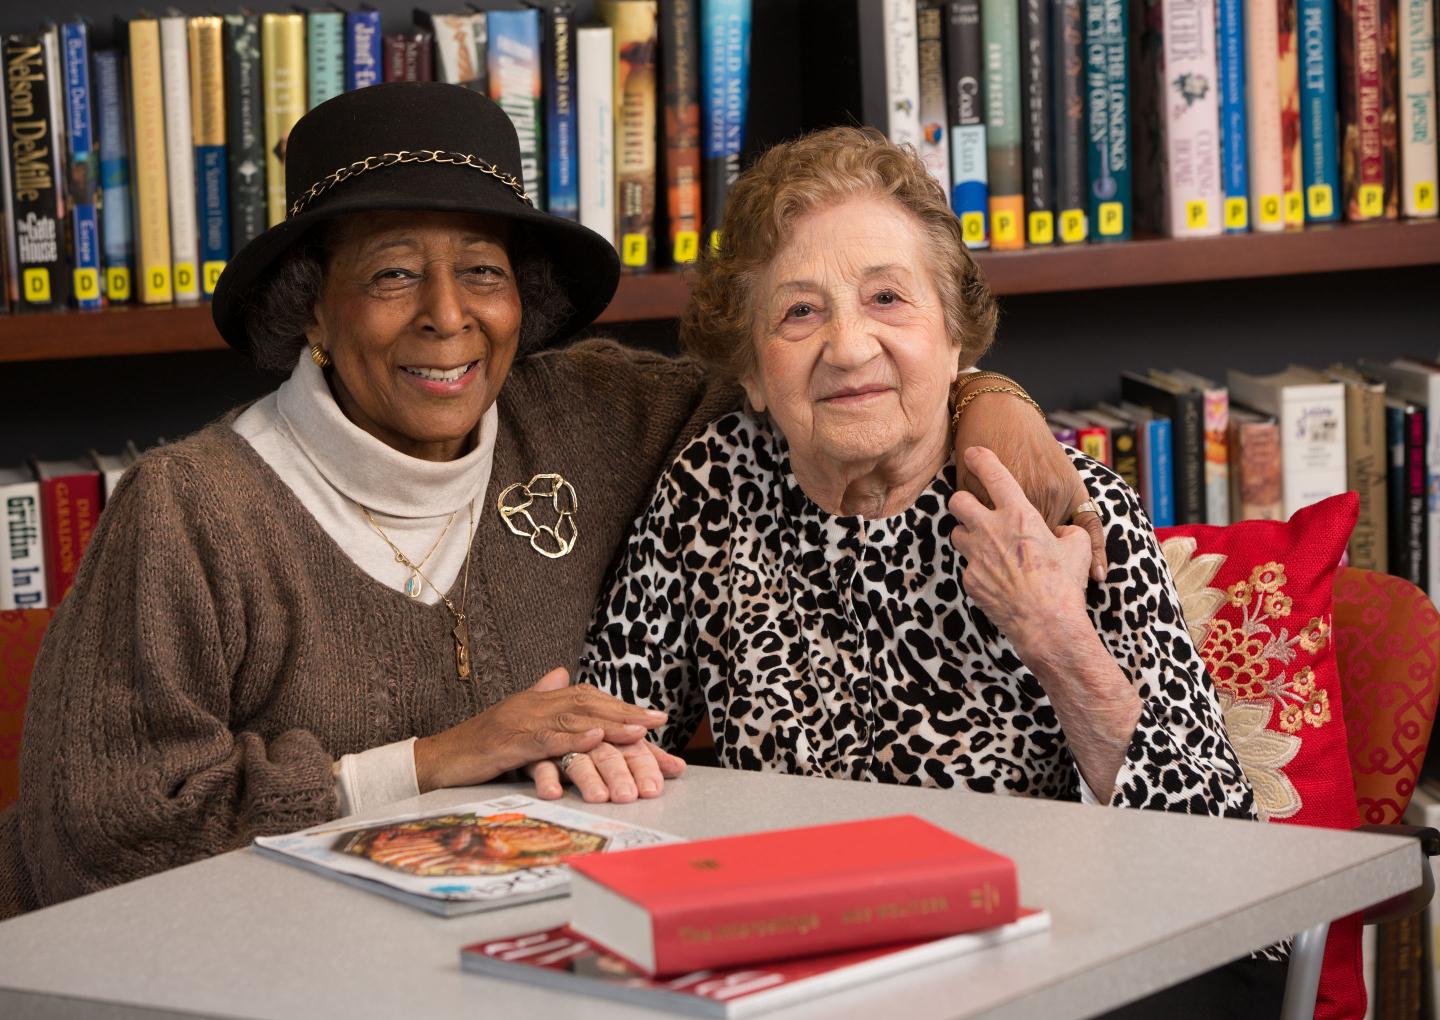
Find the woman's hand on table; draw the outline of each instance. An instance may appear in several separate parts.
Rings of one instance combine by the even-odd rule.
[[[1009,393],[982,393],[973,397],[960,419],[954,438],[959,487],[970,492],[988,506],[993,505],[992,494],[965,461],[965,450],[978,446],[991,450],[1016,481],[1020,490],[1051,529],[1071,524],[1079,507],[1090,498],[1082,479],[1043,420],[1029,404]],[[1091,557],[1090,577],[1102,582],[1108,570],[1104,529],[1098,515],[1087,513],[1074,520],[1088,537]]]
[[[629,803],[638,798],[660,797],[666,780],[678,778],[685,771],[686,763],[648,740],[640,740],[619,746],[604,741],[591,751],[579,755],[562,774],[557,760],[548,759],[530,766],[528,770],[534,781],[537,796],[546,800],[558,799],[563,794],[563,782],[568,778],[587,803]]]
[[[417,740],[414,749],[417,782],[421,793],[444,787],[475,785],[487,782],[509,771],[558,758],[570,752],[589,753],[605,743],[622,747],[642,741],[648,732],[667,721],[664,713],[633,706],[587,685],[570,685],[567,671],[558,668],[545,675],[530,689],[513,695],[448,730]],[[615,772],[607,756],[601,752],[609,770]]]

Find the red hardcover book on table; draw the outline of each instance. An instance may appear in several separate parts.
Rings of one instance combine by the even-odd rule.
[[[571,928],[650,975],[669,975],[969,932],[1013,922],[1019,914],[1017,874],[1013,861],[909,815],[712,839],[573,860]]]
[[[88,459],[64,461],[35,461],[35,468],[41,491],[42,527],[46,569],[46,582],[51,606],[57,605],[73,584],[83,553],[89,542],[102,510],[100,474]]]

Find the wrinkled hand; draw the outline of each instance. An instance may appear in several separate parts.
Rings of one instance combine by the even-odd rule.
[[[665,713],[633,706],[587,685],[570,686],[567,671],[558,668],[546,674],[530,689],[509,697],[481,713],[445,731],[416,741],[414,752],[418,784],[421,792],[443,787],[473,785],[489,781],[505,772],[572,752],[589,752],[605,742],[623,746],[642,740],[648,731],[665,723]]]
[[[966,470],[964,454],[968,448],[979,446],[992,450],[1051,529],[1070,524],[1079,505],[1090,499],[1082,479],[1043,420],[1030,405],[1007,393],[986,393],[974,397],[962,416],[954,439],[959,486],[975,495],[985,506],[994,506],[992,495],[972,470]],[[1103,524],[1097,515],[1086,513],[1074,521],[1088,534],[1092,560],[1090,577],[1103,582],[1108,569]]]
[[[548,800],[558,799],[562,793],[563,779],[569,779],[587,803],[630,803],[638,797],[651,798],[661,796],[665,780],[678,778],[685,771],[686,763],[646,739],[619,746],[604,742],[574,760],[563,776],[555,759],[548,759],[531,766],[528,771],[534,780],[537,797]]]
[[[1068,525],[1052,530],[993,451],[973,446],[966,451],[965,464],[993,498],[994,509],[988,508],[969,491],[956,491],[948,503],[958,522],[951,541],[967,561],[963,586],[974,602],[1025,657],[1025,648],[1043,644],[1047,635],[1060,632],[1065,624],[1083,620],[1089,627],[1084,600],[1092,549],[1084,529]]]

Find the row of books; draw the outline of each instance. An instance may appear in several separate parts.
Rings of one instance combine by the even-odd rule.
[[[1440,504],[1427,500],[1427,492],[1440,491],[1440,362],[1403,357],[1387,363],[1365,361],[1319,369],[1296,367],[1264,376],[1231,370],[1223,383],[1180,370],[1122,374],[1119,400],[1084,410],[1052,412],[1048,419],[1057,438],[1113,468],[1137,493],[1156,527],[1203,522],[1220,526],[1241,519],[1285,519],[1303,507],[1349,489],[1359,493],[1359,519],[1347,551],[1352,566],[1396,574],[1425,589],[1440,605]]]
[[[579,25],[570,0],[489,0],[463,13],[415,12],[415,30],[384,34],[379,11],[324,8],[301,13],[139,16],[117,23],[114,46],[92,46],[92,27],[81,19],[3,38],[6,91],[0,110],[7,305],[16,310],[197,301],[210,296],[229,256],[286,215],[284,140],[305,111],[344,91],[385,81],[440,79],[487,93],[508,113],[518,132],[525,189],[539,208],[586,224],[616,245],[629,272],[696,259],[707,224],[719,224],[727,193],[738,172],[748,101],[749,0],[598,0],[599,25]]]
[[[834,121],[853,114],[918,150],[950,195],[970,247],[1009,248],[1130,239],[1134,230],[1183,237],[1303,228],[1307,224],[1437,215],[1435,0],[843,0],[812,0],[812,18],[833,18],[825,54],[814,56],[818,115]],[[851,79],[830,84],[827,68]]]

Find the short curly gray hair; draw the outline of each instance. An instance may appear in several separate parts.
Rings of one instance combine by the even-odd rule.
[[[259,284],[245,306],[245,324],[254,363],[263,370],[288,374],[307,345],[305,333],[314,321],[314,309],[324,283],[329,241],[334,233],[323,227],[290,248]],[[528,354],[543,347],[569,317],[573,308],[544,249],[526,231],[515,229],[508,246],[522,308],[518,355]]]

